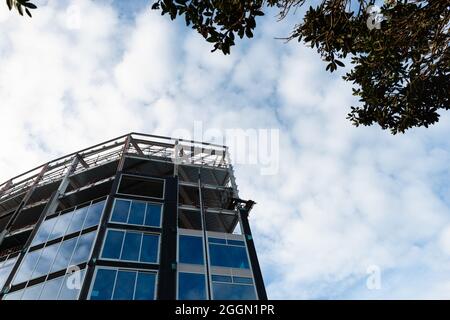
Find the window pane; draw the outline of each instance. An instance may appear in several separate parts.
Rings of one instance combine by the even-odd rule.
[[[143,236],[142,247],[140,258],[141,263],[142,262],[157,263],[159,240],[159,236],[157,235],[144,234]]]
[[[75,210],[71,223],[66,233],[67,234],[77,232],[81,230],[87,214],[88,208],[89,207],[85,207]]]
[[[31,287],[26,288],[22,297],[21,300],[38,300],[43,287],[43,285],[42,283]]]
[[[31,246],[33,246],[46,242],[48,237],[52,230],[57,220],[57,218],[51,218],[53,219],[43,221],[43,222],[40,227],[33,240]]]
[[[89,207],[87,216],[83,229],[86,229],[90,227],[98,225],[100,221],[105,201],[101,201],[93,204]]]
[[[245,242],[244,241],[234,240],[228,240],[228,244],[230,245],[245,246]]]
[[[84,262],[88,261],[93,242],[96,234],[96,232],[89,232],[91,233],[84,234],[80,236],[73,255],[71,260],[70,265],[77,265]]]
[[[118,271],[116,283],[114,291],[113,300],[133,300],[134,290],[136,278],[136,272],[128,271]]]
[[[155,298],[156,273],[140,272],[138,272],[138,274],[135,293],[135,300],[154,300]]]
[[[120,257],[121,249],[124,236],[124,232],[115,230],[108,230],[105,242],[103,249],[102,256],[103,258],[114,259],[119,259]]]
[[[65,276],[58,299],[59,300],[77,300],[79,292],[80,292],[83,282],[85,271],[85,269],[78,271],[71,274],[69,273]]]
[[[232,279],[231,276],[214,275],[212,275],[212,281],[225,282],[227,282],[232,283]]]
[[[131,205],[131,207],[128,222],[130,224],[143,225],[144,221],[146,205],[144,202],[141,202],[133,201]]]
[[[249,264],[245,247],[239,247],[223,245],[210,244],[209,246],[211,265],[216,266],[235,268],[249,269]]]
[[[59,248],[59,250],[53,265],[51,269],[50,273],[65,269],[68,267],[69,263],[75,247],[78,238],[73,238],[63,242]]]
[[[234,276],[233,279],[234,283],[247,284],[253,284],[253,280],[252,278],[242,277],[238,277]]]
[[[4,262],[2,262],[3,264],[1,267],[0,272],[0,289],[3,287],[17,259],[18,258],[13,258],[8,260],[7,260]]]
[[[203,245],[203,239],[200,237],[183,235],[179,235],[179,263],[198,264],[204,264]]]
[[[41,253],[42,249],[27,253],[17,273],[13,282],[13,284],[16,284],[29,280]]]
[[[160,227],[161,225],[161,217],[162,205],[148,203],[147,205],[145,221],[145,225],[150,226],[156,227]]]
[[[94,283],[92,291],[90,297],[91,300],[110,300],[112,296],[113,288],[117,271],[110,269],[97,269],[96,277]]]
[[[256,300],[256,296],[255,291],[253,286],[222,283],[213,283],[213,296],[215,300]]]
[[[24,292],[24,290],[20,290],[18,291],[17,291],[7,294],[3,297],[3,300],[21,300],[21,298]]]
[[[226,242],[227,244],[226,239],[216,238],[209,237],[208,239],[209,243],[224,244],[226,244]]]
[[[127,232],[125,236],[121,259],[123,260],[138,261],[139,259],[139,253],[141,242],[142,237],[142,233]]]
[[[179,273],[179,285],[178,300],[206,300],[206,292],[205,275],[201,274],[187,273]]]
[[[44,275],[48,274],[58,251],[58,250],[60,243],[58,243],[44,248],[37,264],[33,273],[32,278],[37,278]]]
[[[41,294],[40,299],[41,300],[57,300],[58,294],[64,279],[64,277],[59,277],[46,282],[45,283],[44,288]]]
[[[73,216],[73,212],[69,212],[59,216],[50,236],[48,240],[48,241],[59,238],[65,235],[68,228],[71,222],[72,216]]]
[[[122,223],[126,223],[128,218],[128,214],[130,206],[131,201],[116,199],[111,219],[111,221],[116,222]]]

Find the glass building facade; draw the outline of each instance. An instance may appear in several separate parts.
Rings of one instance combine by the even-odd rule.
[[[190,141],[132,133],[80,151],[41,166],[0,185],[0,300],[7,300],[208,300],[263,300],[267,298],[248,220],[253,201],[240,200],[226,147]]]

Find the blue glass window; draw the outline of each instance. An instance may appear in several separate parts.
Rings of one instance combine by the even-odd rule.
[[[209,249],[211,265],[214,266],[234,268],[249,269],[249,261],[247,255],[246,248],[244,247],[233,246],[214,244],[209,243]]]
[[[127,223],[130,224],[139,225],[143,225],[144,223],[146,208],[146,204],[143,202],[133,201],[131,205],[128,221]]]
[[[115,286],[113,297],[113,300],[133,300],[134,292],[134,288],[136,280],[136,272],[132,271],[122,271],[118,271]]]
[[[208,239],[209,243],[224,244],[228,243],[227,242],[226,239],[216,238],[209,237]]]
[[[108,230],[102,253],[102,258],[120,260],[145,262],[148,263],[157,263],[158,259],[159,241],[159,235],[153,234],[148,234],[140,232],[123,231],[117,230]]]
[[[10,293],[4,296],[4,300],[74,300],[78,299],[78,295],[84,279],[85,270],[76,271],[76,272],[34,285],[21,290]]]
[[[13,284],[17,284],[49,274],[58,271],[66,269],[70,265],[77,265],[88,261],[91,249],[95,238],[96,232],[90,232],[74,238],[48,246],[38,250],[32,251],[27,253],[14,279]]]
[[[245,242],[244,241],[236,240],[229,240],[231,239],[227,240],[227,243],[230,245],[245,246]]]
[[[116,199],[115,201],[114,208],[112,214],[111,220],[112,222],[125,223],[127,222],[130,208],[131,201],[126,200]]]
[[[138,272],[134,299],[137,300],[154,300],[155,298],[156,277],[156,273],[142,272]]]
[[[80,231],[99,224],[105,201],[100,201],[89,206],[83,207],[74,211],[62,214],[56,217],[43,221],[31,244],[32,247],[45,242],[59,238],[72,233]]]
[[[6,294],[3,298],[3,300],[21,300],[21,298],[24,292],[24,290],[18,290],[20,291],[16,291]]]
[[[79,238],[71,260],[70,265],[77,265],[84,262],[88,261],[92,246],[95,238],[96,232],[89,232],[89,233],[81,235]]]
[[[37,263],[31,278],[37,278],[46,274],[49,273],[50,269],[57,254],[60,243],[59,243],[46,247],[42,249],[42,253]]]
[[[147,206],[146,210],[145,225],[147,226],[156,227],[160,227],[161,225],[161,216],[162,206],[158,204],[154,204],[148,203]]]
[[[83,283],[85,273],[85,269],[72,273],[69,273],[65,275],[63,284],[62,285],[58,299],[59,300],[77,300],[81,287]]]
[[[70,234],[82,230],[85,219],[88,211],[88,207],[84,207],[74,211],[73,215],[72,220],[66,234]]]
[[[244,284],[253,284],[253,280],[252,278],[242,277],[238,277],[234,276],[233,278],[233,282],[235,283]]]
[[[57,300],[60,290],[61,286],[63,283],[64,277],[58,277],[60,278],[53,279],[49,281],[45,282],[40,298],[40,300]]]
[[[68,228],[71,222],[73,211],[72,212],[66,213],[63,214],[57,217],[57,221],[48,239],[48,241],[59,238],[65,235]]]
[[[203,240],[201,237],[186,235],[179,235],[179,262],[182,263],[193,264],[197,264],[204,265],[203,244]]]
[[[142,233],[127,232],[125,236],[122,253],[121,259],[123,260],[138,261],[139,259],[140,248],[142,237]]]
[[[231,284],[232,280],[232,277],[230,276],[216,275],[212,275],[212,281],[226,282],[230,282]]]
[[[86,219],[84,224],[83,229],[87,229],[88,228],[99,224],[103,210],[105,202],[104,200],[93,204],[89,207]]]
[[[161,227],[161,217],[162,205],[160,204],[150,203],[142,201],[118,199],[116,199],[111,218],[111,222],[121,223],[135,225],[143,225],[153,227]]]
[[[212,286],[213,292],[213,298],[216,300],[256,300],[256,295],[253,285],[247,285],[237,284],[225,283],[213,282]]]
[[[25,289],[23,294],[21,300],[38,300],[40,296],[43,287],[43,283],[40,283],[40,284],[30,287],[28,287]]]
[[[103,249],[102,256],[103,258],[114,259],[119,259],[120,257],[123,239],[124,239],[124,232],[122,231],[112,230],[108,230],[106,238]]]
[[[53,219],[46,220],[42,223],[32,242],[31,246],[34,246],[47,241],[49,235],[52,231],[55,224],[57,220],[57,218],[51,218]]]
[[[1,289],[4,285],[17,259],[17,257],[13,257],[15,258],[8,259],[0,262],[0,287]]]
[[[142,262],[153,263],[157,263],[158,259],[159,239],[159,235],[148,234],[144,234],[143,236],[142,247],[140,258],[141,263]]]
[[[104,268],[98,268],[96,274],[90,297],[91,300],[155,300],[156,273],[152,272],[139,271],[135,270],[128,270]]]
[[[71,258],[78,238],[72,238],[61,243],[59,250],[52,267],[50,273],[65,269],[67,268]]]
[[[206,289],[205,276],[204,274],[188,273],[180,272],[178,276],[178,300],[206,300]]]
[[[97,269],[96,276],[90,297],[91,300],[110,300],[112,296],[117,270],[109,269]]]
[[[13,284],[16,284],[29,280],[38,260],[41,253],[42,249],[41,250],[37,250],[27,254],[22,262],[22,263],[19,268],[14,279]]]

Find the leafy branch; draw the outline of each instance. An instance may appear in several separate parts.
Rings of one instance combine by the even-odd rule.
[[[14,8],[18,11],[21,16],[23,16],[25,12],[29,17],[33,17],[30,11],[30,9],[36,9],[37,7],[36,5],[30,2],[30,0],[6,0],[7,5],[10,11]]]

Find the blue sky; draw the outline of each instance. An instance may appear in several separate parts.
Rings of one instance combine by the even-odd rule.
[[[314,51],[295,42],[285,43],[274,38],[288,35],[299,14],[277,23],[273,13],[259,19],[254,39],[239,42],[229,57],[210,52],[210,45],[180,21],[175,23],[148,8],[148,1],[133,1],[133,7],[126,12],[122,1],[36,1],[41,5],[31,20],[0,9],[0,109],[3,146],[0,155],[0,181],[5,180],[53,158],[131,131],[168,135],[181,128],[192,130],[195,121],[202,121],[204,127],[225,130],[231,128],[274,128],[280,131],[279,171],[274,175],[261,175],[259,165],[236,165],[236,173],[241,197],[254,199],[257,203],[251,214],[251,222],[269,297],[276,299],[450,298],[450,190],[449,151],[450,117],[444,113],[439,123],[428,129],[414,129],[403,135],[393,136],[377,127],[354,128],[345,118],[351,104],[358,103],[351,94],[351,86],[340,79],[345,70],[332,74],[325,72],[325,65]],[[369,290],[366,284],[371,266],[379,267],[381,284],[379,289]]]

